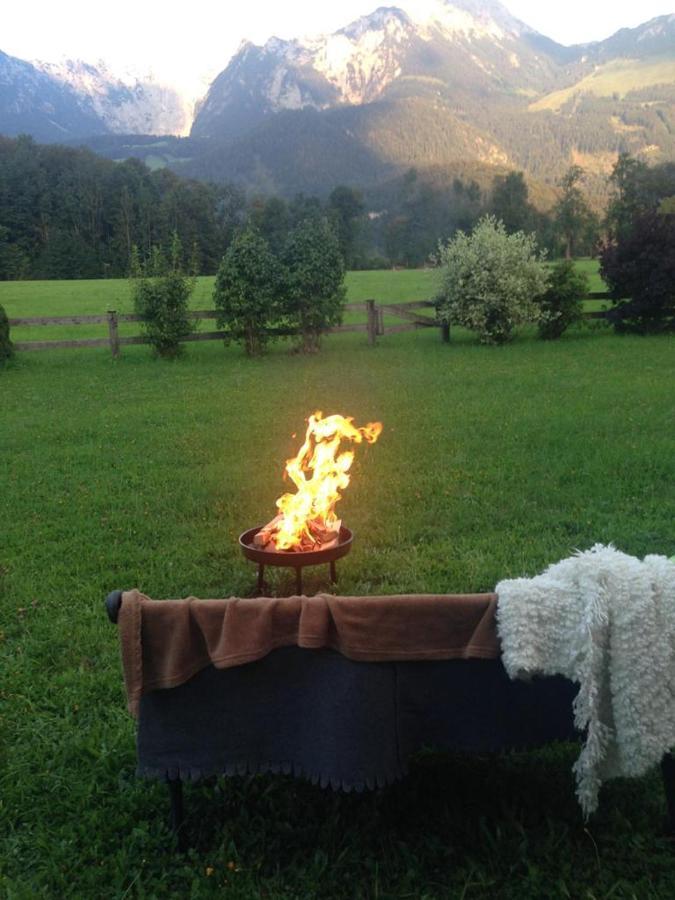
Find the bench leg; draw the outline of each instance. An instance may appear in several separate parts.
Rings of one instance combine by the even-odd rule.
[[[184,815],[182,781],[179,779],[168,781],[171,805],[170,818],[170,824],[172,832],[177,838],[179,849],[184,849],[183,829]]]
[[[668,820],[668,829],[671,834],[675,834],[675,758],[670,751],[663,756],[661,763],[661,770],[667,806]]]

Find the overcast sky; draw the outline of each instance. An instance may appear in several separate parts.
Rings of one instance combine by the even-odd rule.
[[[396,5],[396,0],[343,0],[335,4],[312,0],[224,0],[190,0],[179,4],[169,0],[122,0],[101,4],[86,0],[26,0],[4,4],[0,50],[20,58],[56,61],[66,56],[93,62],[104,58],[116,69],[126,66],[153,72],[197,94],[224,66],[244,38],[260,44],[272,35],[288,38],[336,30],[381,5]],[[675,12],[675,0],[562,0],[506,0],[505,4],[512,13],[532,27],[563,44],[604,39],[622,27],[633,27],[655,16]]]

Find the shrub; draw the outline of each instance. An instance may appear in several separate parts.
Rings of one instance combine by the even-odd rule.
[[[675,330],[675,214],[652,211],[634,217],[601,252],[601,272],[610,289],[614,306],[608,315],[616,330],[649,333]]]
[[[344,284],[344,265],[338,240],[332,228],[325,219],[314,218],[301,221],[291,232],[285,247],[283,259],[287,273],[287,289],[284,299],[284,313],[289,324],[300,332],[301,338],[300,348],[305,352],[316,352],[319,347],[322,332],[341,323],[346,292]]]
[[[0,304],[0,367],[12,357],[14,352],[12,343],[10,339],[10,330],[9,321],[4,309]]]
[[[585,273],[577,271],[572,260],[563,260],[554,266],[550,272],[549,284],[545,292],[539,299],[540,314],[539,319],[539,336],[543,339],[557,339],[573,324],[581,320],[583,308],[583,300],[589,290],[589,281]]]
[[[178,236],[174,232],[169,261],[159,247],[153,247],[148,262],[142,265],[136,246],[132,249],[131,272],[131,287],[136,313],[142,317],[142,327],[157,355],[166,358],[176,358],[182,351],[181,340],[193,331],[194,323],[189,314],[189,300],[196,284],[195,273],[189,275],[185,273],[182,263],[182,249]]]
[[[546,291],[548,274],[543,262],[543,254],[538,253],[535,236],[518,232],[508,235],[503,223],[488,215],[478,223],[471,234],[460,232],[445,246],[440,245],[437,260],[441,268],[441,282],[438,303],[438,313],[441,320],[458,324],[477,332],[482,343],[491,344],[502,344],[512,339],[514,327],[527,321],[537,321],[540,315],[536,300]]]
[[[236,235],[223,258],[217,274],[213,296],[215,307],[219,312],[218,325],[227,329],[231,339],[243,342],[247,355],[252,356],[262,354],[269,337],[268,329],[279,320],[281,312],[281,300],[285,287],[285,280],[283,270],[278,260],[272,253],[266,240],[251,226]]]

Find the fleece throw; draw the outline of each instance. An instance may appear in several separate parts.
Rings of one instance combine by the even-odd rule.
[[[330,648],[355,661],[393,661],[498,658],[499,652],[495,622],[496,594],[363,596],[355,597],[320,594],[312,597],[200,599],[154,601],[134,589],[123,594],[118,625],[129,711],[136,716],[141,696],[153,690],[179,686],[209,665],[224,669],[259,660],[279,647]]]
[[[559,674],[580,684],[574,705],[575,725],[587,735],[575,766],[578,798],[586,818],[596,809],[601,782],[617,776],[640,776],[661,760],[663,754],[675,746],[675,564],[664,557],[652,555],[641,561],[610,546],[597,545],[549,567],[540,576],[501,581],[496,588],[498,596],[497,623],[504,665],[511,678]]]

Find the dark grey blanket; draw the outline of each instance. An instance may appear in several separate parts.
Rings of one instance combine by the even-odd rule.
[[[318,784],[348,791],[384,786],[405,774],[409,756],[424,747],[475,752],[525,748],[576,737],[571,706],[578,687],[562,678],[536,679],[529,683],[510,681],[499,660],[461,660],[406,662],[355,662],[332,650],[283,647],[257,661],[229,669],[206,668],[180,687],[152,691],[141,698],[137,741],[139,774],[164,779],[198,779],[209,775],[283,772],[305,777]]]

